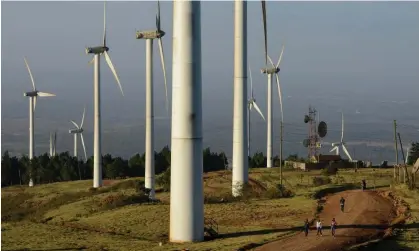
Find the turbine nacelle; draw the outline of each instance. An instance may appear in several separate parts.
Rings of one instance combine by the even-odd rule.
[[[280,70],[280,68],[278,67],[274,68],[262,68],[261,71],[262,74],[275,74],[279,72]]]
[[[96,47],[90,47],[86,48],[86,54],[101,54],[105,52],[109,51],[109,48],[105,46],[98,46]]]
[[[32,91],[30,92],[25,92],[23,95],[27,97],[34,97],[38,96],[38,91]]]
[[[155,39],[162,38],[165,34],[165,32],[161,30],[150,30],[148,31],[137,31],[136,34],[136,39]]]
[[[84,131],[81,127],[80,129],[73,129],[69,130],[70,135],[71,134],[75,134],[82,133]]]

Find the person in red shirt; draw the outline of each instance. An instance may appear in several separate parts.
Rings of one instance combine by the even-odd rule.
[[[333,218],[331,224],[331,226],[332,236],[335,237],[335,232],[337,224],[335,218]]]

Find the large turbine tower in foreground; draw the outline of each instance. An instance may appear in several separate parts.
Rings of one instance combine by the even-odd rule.
[[[172,74],[172,109],[171,176],[170,213],[170,242],[181,242],[202,241],[204,237],[203,176],[202,118],[202,94],[201,71],[201,32],[200,1],[173,1],[173,41]]]
[[[237,196],[241,195],[242,187],[248,180],[248,158],[246,149],[247,145],[247,73],[247,2],[242,0],[235,0],[234,14],[234,96],[233,119],[233,149],[232,172],[232,192],[233,196]]]

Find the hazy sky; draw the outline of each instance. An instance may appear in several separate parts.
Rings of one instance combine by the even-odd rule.
[[[404,108],[419,110],[419,31],[419,2],[277,2],[267,1],[269,55],[276,63],[282,44],[286,44],[281,68],[281,81],[284,98],[284,115],[286,122],[300,124],[309,104],[315,105],[321,112],[321,116],[339,129],[340,117],[337,111],[344,109],[350,122],[358,108],[366,116],[356,123],[362,124],[373,115],[376,119],[390,123],[395,118],[407,124],[418,124],[417,114]],[[93,109],[93,67],[87,64],[92,55],[85,55],[85,47],[101,45],[103,26],[103,2],[2,2],[1,22],[2,50],[1,86],[2,96],[2,133],[13,132],[14,127],[5,128],[4,122],[11,118],[22,119],[27,127],[28,102],[22,92],[31,90],[30,80],[24,65],[23,56],[27,56],[38,90],[56,93],[57,97],[38,101],[36,118],[47,118],[53,121],[60,120],[67,128],[69,119],[80,120],[83,106],[87,107],[86,124],[90,126]],[[107,43],[110,48],[110,55],[118,73],[126,95],[122,97],[110,71],[102,60],[102,111],[103,121],[112,121],[113,126],[143,120],[145,97],[145,42],[134,38],[137,29],[155,29],[156,2],[107,2]],[[233,95],[233,2],[201,2],[202,32],[202,47],[204,126],[213,123],[231,132]],[[260,1],[248,2],[248,61],[252,69],[256,99],[265,114],[266,108],[266,76],[261,75],[259,68],[264,65],[263,34]],[[161,2],[162,28],[166,33],[164,40],[166,64],[169,87],[171,82],[172,2]],[[155,116],[165,116],[164,87],[156,42],[154,47],[155,97]],[[274,89],[275,117],[279,117],[278,100]],[[261,123],[264,132],[263,120],[255,118],[255,123]]]

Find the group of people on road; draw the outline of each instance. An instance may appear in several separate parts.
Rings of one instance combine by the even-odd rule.
[[[323,226],[322,227],[322,222],[319,218],[316,223],[317,235],[318,236],[323,236],[322,230]],[[334,217],[331,222],[331,232],[333,237],[335,237],[337,223]],[[304,223],[304,231],[306,238],[308,235],[308,234],[310,226],[308,219],[306,219]],[[340,203],[340,208],[343,213],[344,211],[345,199],[342,197],[341,196]]]

